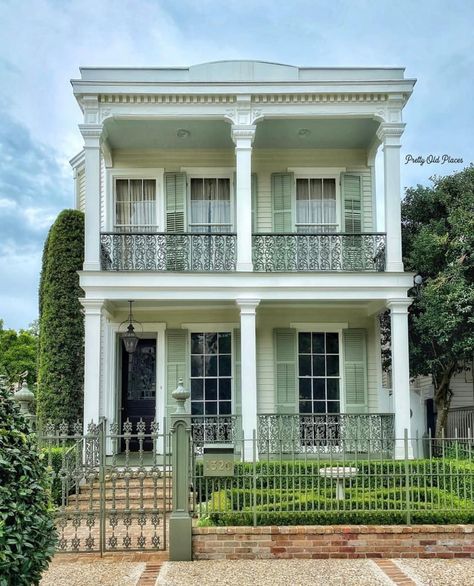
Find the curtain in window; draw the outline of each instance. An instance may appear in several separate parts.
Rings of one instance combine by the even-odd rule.
[[[151,179],[146,180],[138,179],[126,180],[128,179],[121,179],[116,181],[116,224],[120,226],[148,228],[156,225],[156,185],[155,180]]]
[[[336,225],[336,192],[334,179],[297,179],[296,188],[296,220],[299,231],[325,231],[329,232],[335,229]]]
[[[193,231],[198,232],[217,232],[230,230],[230,183],[229,179],[204,178],[205,179],[193,178],[191,181],[191,226]]]

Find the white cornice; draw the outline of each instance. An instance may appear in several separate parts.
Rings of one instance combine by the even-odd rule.
[[[75,170],[76,170],[84,166],[85,162],[85,154],[84,150],[81,150],[80,152],[76,154],[73,158],[70,159],[69,163],[71,167]]]

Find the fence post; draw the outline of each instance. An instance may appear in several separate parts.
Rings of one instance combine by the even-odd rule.
[[[106,547],[106,509],[105,511],[106,504],[105,483],[106,461],[106,422],[105,418],[101,418],[99,422],[98,431],[99,436],[98,439],[98,448],[99,452],[98,456],[99,474],[99,493],[100,509],[99,513],[100,517],[99,522],[99,531],[100,555],[102,557]]]
[[[405,485],[406,507],[406,523],[409,524],[411,523],[410,498],[410,486],[409,459],[408,434],[408,430],[406,427],[404,430],[404,449],[405,471]]]
[[[180,379],[177,389],[172,394],[178,403],[177,411],[171,416],[172,470],[172,510],[169,525],[169,551],[170,561],[192,561],[192,521],[189,509],[189,493],[191,426],[191,419],[183,406],[190,394],[184,390]]]

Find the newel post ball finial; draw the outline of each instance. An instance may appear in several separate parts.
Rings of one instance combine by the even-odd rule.
[[[172,393],[172,397],[176,400],[178,404],[175,413],[178,414],[186,414],[185,403],[190,396],[190,392],[185,389],[183,385],[183,379],[179,378],[177,387]]]

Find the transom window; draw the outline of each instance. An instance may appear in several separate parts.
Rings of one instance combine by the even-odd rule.
[[[299,391],[299,412],[304,414],[340,413],[340,368],[339,337],[337,333],[327,332],[300,332],[298,336],[298,369]]]
[[[231,219],[231,211],[230,178],[191,178],[190,183],[190,230],[194,232],[230,232],[232,228]]]
[[[145,231],[156,228],[157,220],[156,193],[156,181],[153,179],[115,179],[115,223],[116,227],[125,231],[132,229],[139,229]]]
[[[334,178],[296,178],[296,226],[298,232],[332,232],[336,231],[338,226],[336,214],[336,182]]]
[[[218,333],[191,333],[191,415],[231,415],[232,380],[231,332],[220,332]]]

